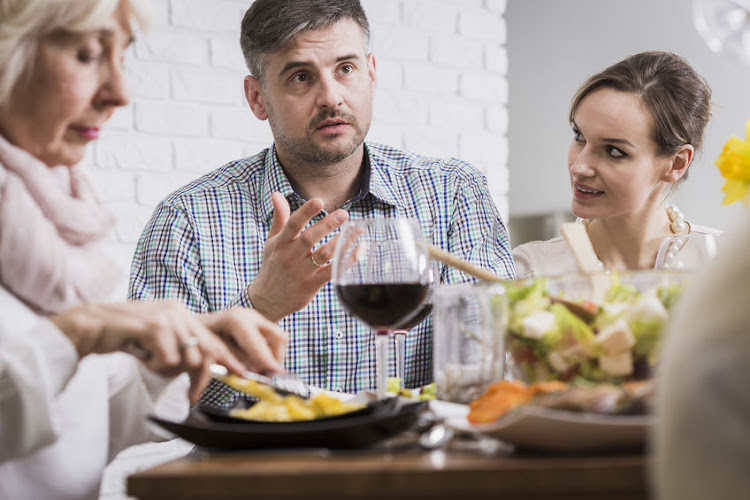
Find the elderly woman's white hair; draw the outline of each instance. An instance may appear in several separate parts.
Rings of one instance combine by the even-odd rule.
[[[0,106],[5,104],[15,86],[33,64],[38,41],[44,37],[60,30],[79,32],[95,29],[104,23],[121,3],[125,4],[131,23],[135,23],[142,30],[147,30],[151,16],[150,0],[0,0]]]

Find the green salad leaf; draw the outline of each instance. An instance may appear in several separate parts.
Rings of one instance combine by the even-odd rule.
[[[683,291],[683,287],[677,284],[672,284],[670,285],[660,286],[657,290],[657,295],[660,300],[666,309],[669,310],[679,298]]]
[[[634,286],[621,283],[617,275],[612,275],[612,284],[605,294],[604,298],[604,302],[614,303],[615,302],[633,302],[639,298],[640,294]]]
[[[665,326],[664,320],[660,318],[652,318],[647,320],[635,319],[630,322],[629,326],[636,340],[636,343],[633,349],[635,354],[641,356],[649,356],[655,351],[660,339],[662,331]]]
[[[551,351],[565,345],[571,344],[571,339],[583,347],[585,352],[589,352],[593,348],[595,337],[595,333],[589,325],[563,305],[558,303],[551,305],[550,310],[555,315],[557,327],[557,331],[548,333],[544,337],[544,341]]]
[[[523,287],[515,286],[507,286],[506,291],[510,312],[511,321],[508,327],[513,331],[521,332],[523,319],[534,312],[547,309],[550,305],[550,300],[546,290],[546,279],[537,279],[531,284]]]

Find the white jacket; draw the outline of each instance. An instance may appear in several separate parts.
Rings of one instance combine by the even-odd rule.
[[[132,445],[163,437],[153,433],[145,416],[157,412],[156,400],[170,381],[149,371],[133,357],[124,354],[90,355],[79,362],[75,348],[65,335],[50,322],[38,316],[5,289],[0,286],[0,499],[7,500],[97,499],[104,469],[118,452]],[[170,417],[180,419],[188,409],[184,390],[181,395],[185,402],[176,405],[171,400]]]

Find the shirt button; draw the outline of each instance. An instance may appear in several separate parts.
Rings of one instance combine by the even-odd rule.
[[[344,333],[341,331],[336,331],[334,335],[336,339],[342,339],[344,337]]]
[[[345,392],[344,391],[342,388],[338,387],[336,388],[334,388],[334,392],[341,393]]]

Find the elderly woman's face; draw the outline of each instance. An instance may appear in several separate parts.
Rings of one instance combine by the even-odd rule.
[[[98,137],[101,127],[111,116],[116,107],[128,104],[129,97],[124,78],[122,64],[124,53],[133,38],[122,4],[100,30],[82,33],[58,32],[39,41],[36,57],[28,78],[22,77],[12,93],[7,106],[0,112],[0,132],[12,143],[30,153],[50,166],[76,164],[83,158],[85,146]]]

